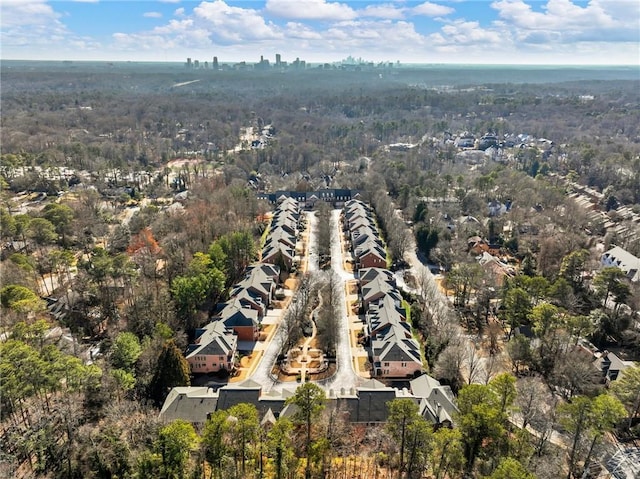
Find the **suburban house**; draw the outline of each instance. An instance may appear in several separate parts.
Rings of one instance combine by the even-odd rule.
[[[406,311],[400,306],[401,298],[399,293],[393,288],[369,304],[365,319],[365,336],[364,340],[369,349],[369,359],[373,367],[372,375],[378,376],[402,378],[411,377],[421,371],[422,365],[419,343],[413,338],[410,324],[406,320]]]
[[[400,306],[397,300],[388,295],[383,297],[377,302],[371,305],[365,316],[365,325],[364,330],[365,334],[365,338],[371,337],[375,338],[377,334],[389,325],[401,323],[407,326],[406,319],[406,310]]]
[[[257,341],[259,337],[261,320],[261,316],[257,310],[248,307],[244,307],[240,301],[234,298],[228,302],[222,311],[218,320],[223,323],[226,329],[233,330],[236,335],[238,340],[247,341]]]
[[[419,344],[412,336],[411,326],[406,322],[406,314],[402,305],[402,296],[398,290],[392,273],[386,269],[387,257],[384,245],[380,237],[370,209],[366,204],[358,200],[351,200],[346,203],[343,212],[344,230],[350,241],[359,275],[359,287],[362,306],[365,312],[365,328],[364,343],[368,349],[369,360],[372,365],[372,375],[394,378],[405,378],[414,376],[422,370],[422,364]]]
[[[192,373],[206,373],[217,372],[222,370],[233,371],[235,358],[237,347],[237,338],[231,330],[227,329],[223,323],[219,321],[213,321],[203,328],[196,331],[196,338],[193,344],[189,345],[185,355],[190,367]]]
[[[596,368],[601,372],[605,382],[607,384],[618,379],[625,369],[634,365],[634,361],[627,361],[623,360],[613,353],[608,351],[604,351],[601,356],[594,361]]]
[[[496,200],[492,200],[487,204],[488,212],[489,216],[491,217],[495,216],[499,216],[509,211],[511,207],[511,203],[512,202],[508,201],[504,204]]]
[[[635,282],[640,281],[640,259],[623,249],[617,246],[615,246],[602,254],[601,261],[604,266],[612,266],[617,267],[622,270],[631,281]]]
[[[264,246],[265,250],[266,249],[278,243],[280,243],[290,249],[295,249],[297,241],[295,234],[287,233],[281,226],[277,226],[270,231]]]
[[[493,284],[498,287],[502,286],[504,284],[505,278],[509,278],[515,276],[515,269],[510,265],[502,261],[488,252],[483,252],[479,260],[479,263],[484,271],[485,276],[491,280],[488,284]]]
[[[467,241],[467,245],[469,253],[476,255],[480,255],[484,253],[488,253],[495,256],[501,254],[501,249],[500,245],[487,243],[487,241],[478,236],[471,236]]]
[[[356,266],[358,269],[365,268],[383,268],[387,266],[386,254],[380,246],[374,243],[368,243],[354,251],[354,256],[356,260]]]
[[[410,381],[410,391],[417,397],[421,398],[419,410],[422,416],[437,426],[453,427],[453,418],[458,409],[455,403],[453,392],[449,386],[444,386],[431,376],[424,374]]]
[[[295,263],[295,251],[283,245],[279,245],[263,249],[262,256],[262,262],[272,264],[278,266],[284,266],[286,270],[291,270]]]
[[[192,373],[213,373],[223,370],[231,371],[234,366],[237,341],[258,341],[261,322],[275,294],[279,272],[278,268],[272,265],[255,264],[248,267],[244,278],[232,288],[230,301],[222,304],[220,312],[203,328],[196,331],[196,338],[193,344],[189,345],[185,355],[190,365]]]
[[[268,305],[263,303],[262,297],[252,293],[248,290],[243,288],[236,292],[232,299],[235,303],[237,301],[242,308],[248,308],[257,311],[259,316],[265,316]]]
[[[357,223],[353,224],[350,230],[350,239],[352,247],[355,247],[359,245],[368,240],[380,240],[379,235],[374,225],[368,222],[358,219]]]
[[[172,422],[178,419],[184,420],[199,426],[203,426],[211,412],[215,411],[218,399],[218,396],[213,389],[206,387],[175,387],[170,392],[166,399],[160,412],[160,417],[167,422]]]
[[[267,308],[272,300],[275,296],[275,291],[277,284],[277,276],[275,279],[262,268],[250,268],[243,279],[238,284],[234,285],[230,296],[235,297],[245,290],[247,294],[243,294],[243,298],[247,298],[251,297],[252,301],[258,305],[263,305],[263,308]]]
[[[346,203],[343,213],[344,229],[348,234],[348,238],[350,242],[357,269],[377,267],[375,268],[385,268],[387,264],[386,251],[383,243],[380,237],[369,207],[359,200],[351,200]]]

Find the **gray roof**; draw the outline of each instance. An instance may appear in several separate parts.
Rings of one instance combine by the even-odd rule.
[[[410,362],[418,364],[421,364],[420,352],[418,343],[413,339],[392,340],[384,338],[385,340],[378,341],[378,340],[372,342],[372,346],[374,351],[374,357],[381,362]]]
[[[395,286],[396,282],[394,277],[392,273],[387,269],[383,268],[362,268],[359,272],[360,285],[363,286],[370,282],[378,277],[382,277],[386,282]]]
[[[211,322],[204,327],[200,336],[196,338],[195,343],[190,345],[187,351],[186,359],[197,355],[204,355],[227,356],[235,352],[237,344],[237,337],[232,334],[231,330],[227,329],[221,321],[216,320]]]
[[[257,310],[243,307],[237,302],[233,302],[223,309],[220,318],[224,323],[227,328],[231,328],[243,326],[259,326],[259,315]]]
[[[447,421],[453,422],[454,415],[458,410],[454,400],[454,396],[449,386],[443,386],[435,379],[425,374],[410,381],[411,392],[416,396],[422,398],[420,411],[422,415],[434,423],[437,424]]]
[[[331,390],[327,393],[327,407],[341,409],[348,413],[350,422],[369,423],[384,423],[388,417],[388,402],[399,397],[411,398],[418,404],[423,415],[434,423],[439,423],[450,419],[456,409],[449,387],[440,385],[436,380],[425,375],[411,381],[412,392],[389,387],[374,379],[364,381],[360,386],[349,389]],[[273,390],[265,394],[261,394],[261,386],[250,379],[240,383],[231,383],[216,391],[203,387],[190,387],[174,388],[167,397],[159,416],[166,420],[183,419],[196,423],[204,423],[208,414],[216,410],[225,410],[239,403],[250,403],[255,405],[258,410],[263,426],[279,417],[289,417],[295,413],[295,405],[286,405],[286,399],[295,394],[294,390],[285,388],[280,391]]]
[[[159,415],[162,420],[169,422],[179,419],[183,419],[192,423],[201,424],[205,422],[208,414],[216,410],[218,395],[213,389],[205,387],[176,387],[171,390],[164,403]]]

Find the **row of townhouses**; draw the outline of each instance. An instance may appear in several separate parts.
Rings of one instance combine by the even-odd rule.
[[[411,327],[407,320],[406,310],[402,305],[402,298],[392,274],[386,267],[386,252],[370,209],[366,204],[358,200],[351,200],[345,204],[343,220],[345,232],[349,242],[358,272],[360,297],[365,316],[363,343],[368,348],[369,360],[372,365],[372,375],[380,377],[395,378],[413,377],[421,372],[422,364],[419,343],[413,338]]]
[[[274,213],[271,223],[270,230],[262,250],[262,262],[282,266],[289,272],[297,261],[297,251],[298,227],[300,219],[300,212],[298,202],[291,197],[287,197],[280,202]]]
[[[255,341],[259,339],[261,323],[271,303],[275,297],[280,275],[280,266],[290,269],[295,264],[298,230],[299,212],[296,200],[289,198],[281,203],[274,213],[268,236],[262,251],[262,262],[251,265],[247,270],[243,279],[232,287],[230,297],[213,320],[204,327],[196,331],[194,343],[188,346],[186,357],[192,373],[214,373],[222,370],[233,371],[235,363],[238,341]]]
[[[409,398],[417,404],[420,414],[436,427],[452,427],[457,407],[450,387],[441,385],[437,380],[425,374],[408,382],[410,387],[400,389],[387,386],[373,378],[351,388],[329,389],[326,393],[326,405],[345,414],[350,422],[371,425],[386,423],[389,415],[388,402],[398,398]],[[239,383],[231,383],[217,390],[207,387],[174,387],[164,402],[159,416],[163,421],[185,420],[197,425],[203,425],[210,414],[217,410],[226,410],[239,403],[251,403],[257,408],[263,427],[281,417],[290,417],[295,411],[295,406],[286,403],[287,398],[295,394],[296,386],[286,387],[278,391],[274,390],[265,393],[261,385],[249,379]]]
[[[326,188],[321,190],[309,191],[300,191],[280,190],[270,193],[263,192],[257,194],[257,199],[267,201],[273,204],[279,203],[288,198],[295,199],[298,203],[300,208],[312,209],[318,201],[329,203],[337,207],[342,207],[348,200],[361,198],[359,190],[343,189],[334,189]]]

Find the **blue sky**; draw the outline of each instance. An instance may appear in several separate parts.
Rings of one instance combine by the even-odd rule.
[[[201,1],[162,0],[154,1],[97,0],[61,1],[33,0],[1,0],[0,5],[0,59],[146,61],[184,61],[188,57],[205,62],[217,56],[221,62],[256,61],[263,55],[273,61],[275,53],[281,53],[283,60],[304,59],[310,62],[337,62],[350,55],[372,61],[399,61],[405,63],[552,64],[640,65],[640,0],[489,0],[377,1],[281,0],[243,1],[223,0]]]

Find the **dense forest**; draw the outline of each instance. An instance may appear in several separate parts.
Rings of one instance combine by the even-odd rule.
[[[192,71],[173,65],[2,62],[0,194],[1,277],[0,281],[1,475],[9,477],[301,477],[558,478],[595,477],[618,448],[637,447],[640,434],[640,286],[617,267],[601,267],[601,254],[615,246],[640,257],[640,85],[636,71],[403,68],[364,71]],[[193,381],[183,353],[197,329],[205,325],[250,264],[258,259],[271,205],[257,199],[257,192],[320,190],[327,187],[357,189],[372,206],[392,264],[411,287],[404,297],[425,359],[425,371],[456,392],[458,410],[453,428],[434,428],[420,415],[416,403],[398,398],[388,404],[389,422],[371,427],[349,422],[342,410],[329,407],[323,389],[305,382],[289,400],[297,412],[266,425],[250,403],[213,413],[202,428],[182,420],[164,424],[157,415],[169,390]],[[405,261],[413,251],[436,273],[448,305],[438,306],[435,295]],[[625,373],[613,382],[604,377],[599,359],[613,353],[626,365]],[[439,307],[447,308],[447,325],[438,324]],[[329,255],[328,238],[318,246]]]

